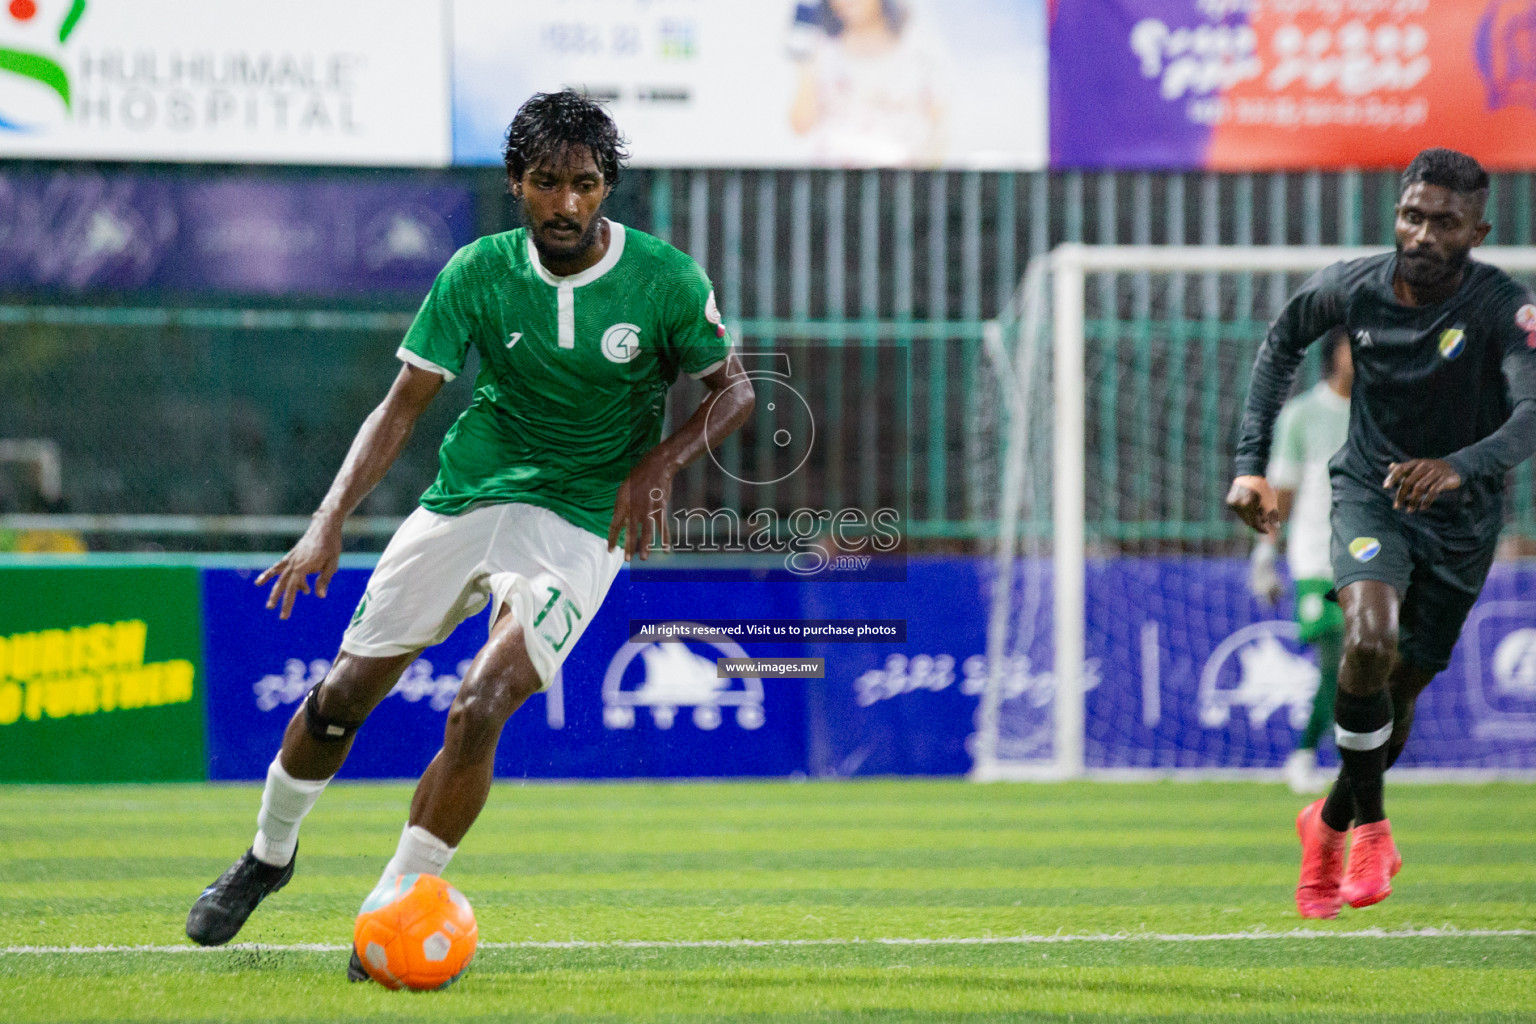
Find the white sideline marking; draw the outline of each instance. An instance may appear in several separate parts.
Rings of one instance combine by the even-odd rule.
[[[761,948],[820,946],[951,946],[1145,942],[1189,943],[1193,942],[1352,938],[1375,939],[1420,938],[1536,937],[1536,929],[1461,929],[1453,927],[1431,927],[1415,929],[1386,930],[1378,928],[1338,931],[1299,928],[1286,931],[1253,931],[1222,933],[1119,933],[954,937],[837,938],[760,940],[752,939],[708,940],[591,940],[492,942],[480,943],[478,948],[491,950]],[[14,946],[0,948],[0,955],[37,954],[136,953],[188,954],[228,952],[339,952],[349,950],[348,945],[315,943],[275,944],[240,943],[217,947],[178,945]]]

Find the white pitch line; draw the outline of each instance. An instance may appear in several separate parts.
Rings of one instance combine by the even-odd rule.
[[[953,946],[1149,942],[1184,943],[1230,941],[1310,940],[1314,939],[1519,938],[1536,937],[1536,929],[1460,929],[1453,927],[1388,930],[1378,928],[1338,931],[1299,928],[1286,931],[1253,931],[1222,933],[1153,933],[1149,932],[958,937],[838,938],[760,940],[752,939],[708,940],[591,940],[492,942],[480,943],[478,948],[494,950],[565,950],[822,947],[839,946]],[[217,947],[181,945],[12,946],[0,948],[0,955],[44,954],[55,955],[101,953],[208,954],[223,952],[267,953],[284,952],[340,952],[350,949],[348,945],[315,943],[273,944],[240,943]]]

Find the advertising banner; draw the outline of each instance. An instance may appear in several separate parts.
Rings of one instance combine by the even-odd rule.
[[[0,568],[0,781],[62,783],[196,780],[205,778],[202,655],[198,570],[191,568],[16,568]]]
[[[1536,27],[1534,0],[1076,0],[1057,5],[1051,32],[1051,146],[1053,166],[1249,170],[1296,168],[1402,168],[1420,149],[1441,145],[1468,152],[1491,168],[1524,169],[1536,161],[1536,66],[1531,43]]]
[[[626,579],[624,575],[565,663],[559,678],[542,694],[534,696],[509,722],[497,750],[496,772],[501,777],[572,778],[762,775],[783,776],[805,769],[805,699],[797,681],[716,680],[714,662],[704,660],[711,644],[627,646]],[[324,601],[305,600],[287,623],[265,610],[265,593],[252,586],[253,572],[218,570],[205,573],[210,659],[210,774],[217,779],[260,779],[280,744],[282,730],[310,688],[323,678],[368,579],[364,570],[341,570]],[[474,655],[487,639],[488,612],[463,624],[447,642],[424,652],[361,729],[342,777],[415,778],[441,747],[446,714]],[[700,608],[697,591],[646,605],[665,615],[663,606]]]
[[[962,773],[970,765],[964,747],[978,690],[960,695],[954,657],[907,656],[906,651],[979,650],[984,620],[971,614],[982,602],[970,563],[915,559],[907,583],[809,585],[797,582],[712,582],[696,573],[638,583],[624,571],[550,687],[513,716],[498,748],[496,770],[501,777],[568,778]],[[264,608],[265,594],[252,585],[253,571],[209,570],[205,575],[210,680],[209,701],[210,774],[219,779],[261,779],[281,740],[282,730],[309,689],[323,678],[368,577],[363,570],[341,570],[324,601],[303,599],[293,618],[283,623]],[[342,775],[350,777],[415,777],[439,749],[447,711],[474,654],[486,639],[484,612],[416,662],[364,726]],[[790,620],[845,618],[908,620],[907,643],[719,641],[629,643],[632,619],[692,621],[703,609],[718,617]],[[728,657],[803,657],[823,659],[826,678],[718,677],[717,660]],[[923,592],[925,614],[911,614],[909,600]]]
[[[1207,768],[1279,767],[1306,722],[1318,682],[1315,651],[1298,644],[1289,599],[1271,607],[1248,595],[1246,561],[1213,559],[1123,560],[1090,566],[1088,584],[1089,682],[1086,749],[1088,767]],[[1536,568],[1518,563],[1496,564],[1458,643],[1451,664],[1417,700],[1413,735],[1398,765],[1405,767],[1536,770]],[[1319,757],[1337,763],[1325,738]]]
[[[532,93],[572,86],[605,100],[630,142],[635,164],[646,166],[875,166],[1035,168],[1045,166],[1045,0],[582,0],[457,0],[454,6],[453,51],[454,161],[466,164],[500,164],[504,132],[518,106]]]
[[[196,0],[17,0],[0,13],[0,158],[18,156],[89,159],[435,166],[447,164],[449,155],[446,28],[443,4],[387,0],[271,0],[258,4],[210,4]]]
[[[754,583],[651,570],[640,580],[624,571],[553,685],[513,716],[497,750],[497,775],[528,778],[962,774],[972,766],[968,749],[980,696],[990,674],[984,646],[991,564],[969,558],[912,558],[906,583],[824,584],[773,577]],[[1314,652],[1298,644],[1289,605],[1265,606],[1248,595],[1244,560],[1118,559],[1089,564],[1086,763],[1090,769],[1278,769],[1305,725],[1318,681]],[[305,597],[288,623],[267,611],[251,570],[208,570],[204,576],[208,647],[209,775],[219,779],[260,779],[281,741],[282,730],[309,689],[323,678],[367,578],[364,570],[342,570],[322,602]],[[1536,770],[1536,566],[1499,563],[1469,621],[1451,665],[1419,699],[1414,734],[1400,764],[1406,767]],[[487,631],[484,613],[418,660],[363,727],[343,776],[415,778],[439,749],[447,710]],[[630,642],[632,622],[906,620],[906,643],[709,640]],[[1048,610],[1041,609],[1037,645],[1004,665],[1003,754],[1049,756],[1053,691]],[[721,658],[820,660],[821,678],[720,677]],[[1321,760],[1337,763],[1326,739]]]
[[[47,174],[14,164],[0,171],[0,287],[60,289],[65,291],[154,289],[175,292],[221,291],[263,294],[351,296],[387,291],[423,295],[452,253],[474,237],[474,197],[468,188],[411,183],[244,175],[215,179],[132,172],[61,171]]]

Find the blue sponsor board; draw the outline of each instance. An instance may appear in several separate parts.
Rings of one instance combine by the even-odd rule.
[[[820,585],[784,575],[714,581],[705,574],[623,573],[551,688],[513,716],[497,750],[497,775],[528,778],[956,774],[970,769],[969,741],[988,666],[984,655],[991,563],[980,559],[913,558],[906,583]],[[1091,768],[1272,768],[1280,766],[1309,714],[1318,675],[1312,653],[1297,644],[1289,606],[1267,607],[1247,594],[1245,562],[1208,559],[1123,559],[1088,566],[1087,764]],[[260,779],[302,697],[326,672],[368,575],[363,569],[339,572],[325,601],[302,597],[292,619],[279,622],[245,570],[208,570],[204,576],[211,779]],[[1422,697],[1404,766],[1536,769],[1536,568],[1499,564],[1471,617],[1451,666]],[[415,663],[362,729],[342,776],[399,778],[419,775],[440,746],[447,708],[488,628],[484,612]],[[906,619],[907,643],[628,642],[631,620]],[[1028,658],[1013,658],[1005,668],[1004,733],[1016,753],[1049,756],[1051,697],[1049,613],[1042,605]],[[825,679],[716,678],[716,658],[824,657]],[[1041,567],[1033,582],[1048,587],[1048,568]]]
[[[633,582],[625,571],[547,692],[531,699],[511,720],[498,748],[496,771],[502,777],[663,777],[878,773],[953,774],[968,768],[964,745],[976,700],[947,691],[959,676],[952,657],[907,657],[907,650],[941,651],[958,644],[979,650],[982,634],[980,581],[968,562],[920,562],[908,584],[843,584],[823,588],[788,579],[716,583],[694,572],[674,583]],[[341,570],[324,601],[302,596],[291,620],[278,621],[249,570],[210,570],[204,573],[211,779],[259,779],[279,745],[283,728],[310,687],[323,678],[366,581],[365,570]],[[449,641],[425,652],[362,728],[342,775],[355,778],[416,776],[440,747],[446,711],[466,668],[486,636],[486,612],[464,623]],[[908,619],[908,644],[760,643],[628,644],[630,619],[687,620],[708,617]],[[826,657],[827,679],[715,679],[716,657]],[[912,595],[920,593],[932,615],[909,615]]]
[[[1261,768],[1281,765],[1308,717],[1318,677],[1314,653],[1297,643],[1289,600],[1276,609],[1248,595],[1246,563],[1239,560],[1124,560],[1089,565],[1088,583],[1089,692],[1086,698],[1088,768]],[[1413,734],[1399,763],[1402,767],[1536,769],[1536,572],[1529,566],[1497,564],[1465,628],[1450,665],[1418,699]],[[1333,763],[1331,740],[1324,736],[1319,758]]]
[[[0,287],[83,292],[149,290],[188,293],[213,291],[265,295],[350,296],[399,292],[420,296],[456,249],[473,239],[476,230],[472,190],[456,185],[343,177],[298,178],[253,172],[189,176],[73,169],[45,173],[25,168],[0,168]]]

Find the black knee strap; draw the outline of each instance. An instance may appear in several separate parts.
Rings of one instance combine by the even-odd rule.
[[[311,689],[304,702],[304,717],[307,730],[312,737],[319,741],[328,743],[342,741],[350,738],[362,723],[349,723],[326,717],[319,710],[319,694],[320,684]]]

